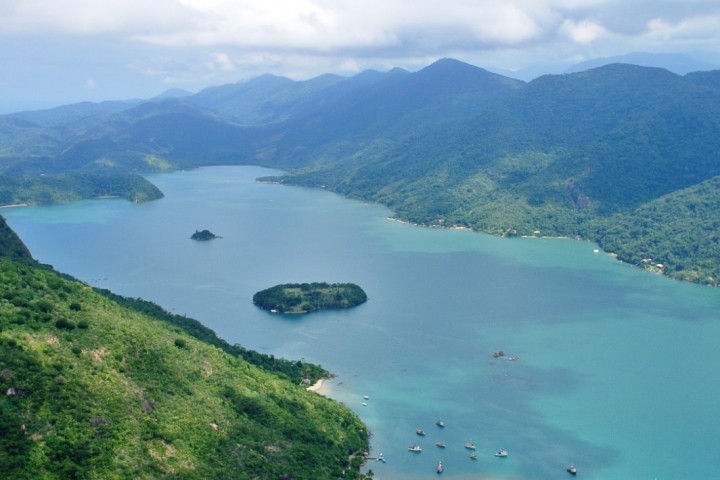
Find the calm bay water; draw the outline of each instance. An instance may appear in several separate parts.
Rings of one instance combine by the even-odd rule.
[[[324,191],[255,183],[254,178],[273,172],[255,167],[215,167],[149,177],[167,194],[165,199],[137,206],[120,200],[80,202],[70,205],[9,209],[1,212],[39,260],[95,286],[157,302],[169,310],[199,319],[227,340],[267,353],[317,362],[339,375],[329,383],[325,392],[357,411],[373,432],[372,449],[388,460],[366,465],[381,479],[433,478],[436,461],[444,460],[446,478],[564,479],[566,464],[574,463],[583,479],[703,479],[720,470],[718,446],[720,379],[715,367],[720,363],[720,290],[679,283],[618,263],[586,242],[544,239],[501,239],[462,231],[421,228],[386,220],[390,213],[382,207],[347,200]],[[371,299],[356,309],[289,318],[260,311],[250,301],[256,291],[279,283],[307,281],[358,282]],[[224,238],[209,243],[188,240],[196,229],[207,228]],[[462,444],[473,441],[479,458],[472,462]],[[424,447],[419,455],[406,450],[415,441]],[[494,458],[493,451],[508,449],[509,458]],[[438,417],[446,421],[444,430],[434,425]],[[414,435],[418,427],[426,430],[426,438]],[[441,439],[448,448],[434,446]],[[506,357],[493,358],[500,349]]]

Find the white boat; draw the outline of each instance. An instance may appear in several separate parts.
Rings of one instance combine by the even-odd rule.
[[[439,474],[443,472],[444,470],[443,464],[442,461],[439,461],[437,464],[436,468],[436,472]]]
[[[436,441],[436,446],[440,448],[446,448],[446,446],[444,442],[440,441],[438,441],[437,443]]]
[[[408,446],[408,451],[414,452],[418,453],[422,451],[422,449],[418,444],[414,444],[409,447]]]
[[[440,419],[436,421],[436,425],[439,427],[445,427],[445,424],[443,420],[441,419]]]
[[[474,443],[470,442],[466,442],[464,445],[465,448],[471,450],[475,450],[476,447],[475,447]]]
[[[494,456],[499,457],[506,457],[508,456],[508,452],[505,450],[498,450],[494,455]]]
[[[426,435],[425,431],[421,428],[417,428],[419,429],[416,429],[416,434],[420,436],[424,436]]]
[[[566,471],[572,475],[576,475],[577,474],[577,470],[575,466],[571,464],[566,469]]]

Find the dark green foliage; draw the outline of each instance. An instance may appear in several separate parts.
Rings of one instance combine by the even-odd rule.
[[[186,478],[191,479],[279,479],[286,475],[299,480],[362,478],[358,471],[369,433],[353,413],[330,400],[258,368],[240,358],[185,333],[184,328],[122,306],[85,285],[57,274],[50,269],[0,258],[0,393],[0,470],[6,479]],[[69,324],[86,322],[91,328],[68,329]],[[54,322],[43,322],[42,315],[53,315]],[[142,301],[126,300],[128,304],[143,305]],[[198,337],[212,332],[197,329]],[[79,311],[69,307],[76,303],[83,306]],[[23,324],[13,321],[23,316]]]
[[[323,309],[349,308],[358,305],[367,301],[367,294],[358,286],[351,283],[339,283],[333,284],[314,282],[315,283],[287,284],[279,285],[257,292],[253,297],[253,303],[262,309],[284,313],[307,313]]]
[[[705,182],[660,198],[642,206],[631,213],[617,215],[606,221],[596,221],[594,234],[604,249],[616,253],[621,260],[655,271],[661,272],[683,280],[720,286],[720,218],[717,213],[720,209],[720,177],[716,177]]]

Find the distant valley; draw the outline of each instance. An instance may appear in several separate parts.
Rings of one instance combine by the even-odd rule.
[[[163,195],[141,177],[144,173],[222,164],[250,164],[284,169],[288,175],[268,180],[328,189],[346,196],[388,205],[400,219],[427,225],[464,227],[497,235],[562,236],[592,240],[624,261],[683,280],[712,285],[720,285],[720,156],[720,71],[696,72],[680,76],[663,69],[615,63],[566,75],[547,75],[526,83],[451,59],[443,59],[415,73],[397,69],[386,72],[367,71],[349,78],[327,74],[304,82],[268,75],[242,83],[213,87],[191,95],[171,95],[144,102],[87,103],[0,116],[0,204],[57,202],[114,195],[143,202]]]

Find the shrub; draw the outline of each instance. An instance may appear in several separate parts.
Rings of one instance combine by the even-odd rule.
[[[75,328],[76,326],[74,323],[69,321],[65,319],[58,319],[55,323],[56,328],[71,330]]]

